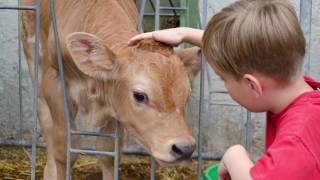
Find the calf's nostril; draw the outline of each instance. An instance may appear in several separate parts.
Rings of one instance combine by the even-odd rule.
[[[196,146],[195,144],[176,144],[172,145],[172,150],[174,153],[177,159],[185,159],[190,157],[194,151]]]
[[[180,155],[180,156],[184,154],[184,153],[181,149],[177,148],[179,147],[174,144],[172,147],[173,152],[178,155]]]

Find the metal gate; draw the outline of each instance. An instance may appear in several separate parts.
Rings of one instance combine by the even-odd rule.
[[[119,136],[118,129],[120,125],[118,122],[115,133],[103,133],[83,131],[76,131],[71,129],[70,118],[68,107],[68,102],[66,98],[64,98],[65,116],[67,121],[68,131],[67,136],[68,140],[66,179],[70,179],[71,175],[70,158],[73,153],[89,154],[94,155],[101,155],[112,156],[114,159],[114,180],[119,178],[118,168],[119,164]],[[36,18],[35,29],[35,44],[34,77],[33,100],[32,106],[33,108],[32,133],[32,172],[31,179],[35,179],[37,135],[37,98],[39,94],[39,76],[38,78],[40,60],[39,51],[40,14],[40,0],[36,0],[36,6],[6,6],[0,7],[0,9],[9,10],[26,10],[35,11]],[[75,135],[98,136],[110,137],[115,139],[115,148],[113,152],[104,152],[86,149],[73,149],[71,146],[71,136]],[[203,156],[201,146],[202,148],[202,126],[204,107],[204,79],[207,67],[203,56],[202,54],[201,65],[202,70],[200,77],[200,95],[198,127],[197,143],[197,153],[194,153],[193,157],[198,159],[197,179],[200,180],[202,176],[201,171],[202,163],[202,159],[211,159],[213,157]],[[312,0],[300,0],[300,22],[307,41],[307,47],[310,47],[311,34]],[[50,0],[50,5],[53,30],[54,30],[57,55],[57,59],[59,66],[59,70],[64,97],[67,97],[65,87],[63,67],[59,44],[59,34],[55,20],[54,5],[54,0]],[[155,29],[156,30],[160,29],[160,10],[171,10],[175,13],[178,11],[183,11],[188,14],[188,0],[186,0],[186,7],[173,7],[171,0],[169,0],[172,7],[160,7],[160,0],[149,0],[154,9]],[[203,12],[198,12],[196,16],[198,17],[198,28],[204,29],[206,27],[207,19],[207,8],[208,0],[201,0],[197,2],[203,7]],[[21,66],[22,62],[21,54],[20,35],[19,38],[19,100],[20,112],[19,116],[20,122],[23,120],[22,115]],[[145,6],[148,0],[141,0],[139,17],[137,25],[137,30],[141,30]],[[308,75],[310,71],[310,51],[308,50],[305,57],[304,73]],[[156,179],[155,174],[156,164],[154,160],[151,161],[151,179]],[[247,125],[251,118],[250,112],[246,111],[246,125]],[[209,94],[222,93],[228,93],[224,91],[214,91]],[[250,133],[250,126],[247,126],[246,129],[246,134]],[[246,147],[250,146],[249,140],[244,143]],[[218,104],[225,106],[232,106],[235,104]],[[135,153],[143,154],[143,152],[130,152]]]

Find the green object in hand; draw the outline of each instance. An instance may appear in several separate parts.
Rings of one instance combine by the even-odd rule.
[[[216,180],[220,179],[218,177],[218,172],[219,164],[216,164],[212,166],[207,169],[206,170],[203,177],[202,176],[202,180]]]

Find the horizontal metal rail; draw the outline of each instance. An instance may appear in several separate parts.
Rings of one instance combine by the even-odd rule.
[[[226,106],[239,106],[240,108],[240,105],[239,104],[231,103],[225,103],[211,102],[213,103],[209,103],[209,105],[213,105]]]
[[[172,10],[185,11],[187,10],[187,8],[175,7],[160,7],[160,10]]]
[[[121,151],[123,155],[134,155],[145,156],[149,156],[151,155],[147,152],[143,150],[130,148],[126,148]],[[3,147],[13,146],[29,148],[31,147],[30,143],[22,143],[14,141],[0,141],[0,148]],[[205,160],[221,160],[222,157],[220,156],[212,156],[205,152],[201,154],[202,159]],[[43,144],[39,144],[38,143],[37,148],[43,149],[47,147]],[[193,159],[197,159],[198,156],[197,153],[195,153],[190,157]],[[76,151],[75,153],[77,153]],[[90,155],[92,155],[91,153]]]
[[[171,13],[160,13],[160,16],[177,16],[175,14]],[[155,13],[145,13],[144,16],[155,16]],[[181,13],[177,14],[180,15],[180,14]]]
[[[228,94],[228,92],[226,91],[212,91],[208,93],[212,94],[214,93],[221,94]]]
[[[35,11],[37,9],[33,6],[0,6],[0,9],[3,10],[31,10]]]
[[[71,130],[71,135],[80,135],[93,136],[97,136],[106,137],[115,138],[115,134],[113,133],[104,133],[92,131],[81,131]]]
[[[138,150],[127,148],[122,151],[123,154],[130,155],[137,155],[146,156],[150,156],[150,154],[149,153],[144,151]],[[201,154],[201,158],[204,160],[221,160],[222,157],[220,156],[212,156],[207,153],[202,152]],[[198,153],[196,152],[192,154],[191,158],[193,159],[197,159],[198,157]]]
[[[110,156],[114,157],[115,155],[115,153],[113,152],[99,151],[92,149],[76,149],[70,148],[70,152],[73,153],[83,154],[96,155]]]

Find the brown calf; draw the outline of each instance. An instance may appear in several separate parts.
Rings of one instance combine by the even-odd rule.
[[[120,121],[135,138],[137,142],[153,155],[160,164],[173,164],[191,155],[195,148],[195,142],[186,125],[185,108],[190,91],[188,76],[193,78],[199,69],[198,53],[199,49],[192,49],[174,53],[171,47],[148,41],[143,42],[135,47],[127,47],[127,40],[136,34],[135,26],[137,18],[137,11],[133,0],[56,0],[57,23],[61,41],[61,49],[65,70],[65,78],[70,106],[70,111],[73,122],[78,112],[82,113],[88,123],[103,131],[113,131],[116,121]],[[54,40],[49,9],[49,0],[41,1],[41,58],[40,93],[38,115],[42,134],[46,140],[47,152],[47,161],[44,174],[44,179],[64,179],[66,163],[66,123],[63,112],[63,101],[54,47]],[[22,12],[22,23],[23,27],[22,36],[24,50],[29,69],[32,73],[33,67],[34,21],[34,14],[29,12]],[[103,179],[113,179],[112,158],[104,157],[99,159],[103,174]],[[113,140],[98,137],[96,143],[98,150],[108,151],[113,150]],[[23,0],[21,5],[34,5],[36,0]],[[73,147],[79,147],[80,139],[73,136]]]

